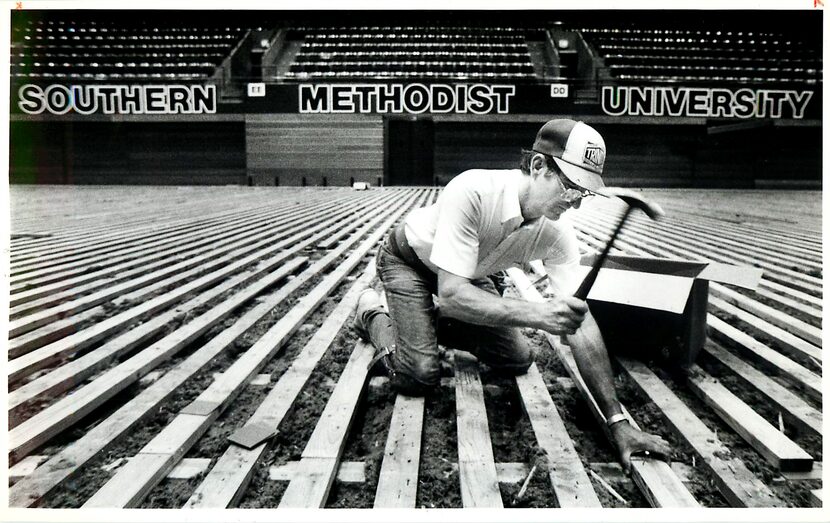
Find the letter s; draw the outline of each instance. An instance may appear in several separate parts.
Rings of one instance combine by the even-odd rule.
[[[32,84],[26,84],[21,86],[18,92],[19,99],[18,106],[21,111],[28,114],[41,114],[45,109],[45,104],[44,93],[40,86]]]

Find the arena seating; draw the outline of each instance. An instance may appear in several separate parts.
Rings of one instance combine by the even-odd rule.
[[[583,27],[579,30],[586,42],[596,50],[611,78],[621,82],[720,84],[750,84],[813,85],[821,82],[822,60],[815,46],[809,46],[794,36],[778,32],[741,30],[657,29],[606,26],[602,27]]]
[[[240,40],[246,30],[238,27],[193,27],[141,21],[131,22],[98,22],[66,18],[66,20],[34,20],[12,29],[11,81],[121,81],[125,80],[142,82],[165,81],[199,81],[209,78],[223,60]]]
[[[317,79],[336,80],[367,80],[416,79],[420,81],[475,80],[525,81],[536,79],[533,63],[526,43],[527,34],[540,31],[498,27],[374,26],[351,28],[298,28],[291,33],[302,38],[302,44],[291,66],[282,79],[289,81],[304,81]]]

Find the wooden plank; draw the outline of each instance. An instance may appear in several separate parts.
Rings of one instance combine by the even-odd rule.
[[[397,394],[396,398],[375,494],[373,508],[415,508],[416,504],[424,412],[424,398]]]
[[[692,392],[717,413],[719,417],[780,471],[802,471],[812,468],[813,459],[810,455],[774,427],[742,401],[697,365],[692,365],[689,370],[688,383]]]
[[[815,435],[822,436],[823,420],[822,412],[814,408],[798,396],[779,384],[775,381],[731,353],[713,343],[707,343],[703,349],[703,353],[709,355],[736,375],[741,378],[743,383],[751,387],[757,392],[780,408],[788,422],[796,424],[800,429],[805,430]]]
[[[808,471],[782,472],[782,476],[789,481],[812,481],[814,480],[823,481],[823,471],[822,462],[813,462],[812,468]]]
[[[707,314],[707,323],[713,335],[737,346],[741,350],[753,355],[765,365],[772,369],[805,392],[813,399],[820,401],[822,393],[821,386],[821,377],[783,355],[771,349],[757,340],[721,320],[712,314]]]
[[[524,409],[527,414],[540,448],[545,451],[550,480],[554,491],[557,506],[562,508],[581,507],[602,507],[577,452],[538,369],[534,363],[525,375],[515,377]]]
[[[710,297],[709,302],[710,308],[713,307],[733,316],[737,319],[742,321],[759,331],[765,336],[770,338],[781,350],[795,356],[813,358],[820,362],[822,361],[822,352],[821,348],[814,345],[793,335],[788,332],[726,302],[716,297]]]
[[[698,503],[672,470],[668,464],[659,460],[632,460],[631,473],[641,491],[653,507],[698,507]],[[570,348],[566,345],[561,343],[558,337],[545,333],[545,337],[565,367],[579,393],[585,400],[591,412],[609,440],[613,441],[602,414],[580,374]],[[524,298],[530,301],[542,301],[542,297],[531,284],[526,275],[520,270],[514,268],[507,271],[514,284]],[[639,428],[631,416],[626,416],[635,428]]]
[[[812,506],[821,508],[823,505],[823,489],[814,489],[810,491],[810,495],[809,499]]]
[[[363,275],[357,280],[314,335],[303,348],[289,367],[283,374],[245,425],[258,424],[268,424],[276,430],[295,401],[320,359],[333,341],[346,319],[351,315],[359,295],[375,276],[375,261],[371,260],[364,271]],[[253,449],[244,449],[232,444],[219,459],[216,465],[198,486],[185,505],[187,508],[226,507],[236,503],[248,482],[256,464],[267,448],[268,444],[262,444]]]
[[[629,359],[617,358],[621,365],[634,384],[656,405],[675,432],[687,442],[701,459],[702,464],[710,471],[718,489],[732,506],[749,507],[772,507],[785,505],[766,486],[748,470],[741,460],[734,456],[691,410],[678,399],[666,385],[643,364]]]
[[[797,336],[817,347],[808,347],[810,354],[819,353],[817,360],[821,361],[821,351],[817,348],[822,346],[821,329],[813,326],[790,315],[782,312],[714,282],[710,282],[710,295],[715,297],[731,305],[736,306],[760,318],[766,322],[793,335]],[[754,326],[767,332],[762,323]]]
[[[205,472],[210,465],[211,459],[209,458],[184,458],[180,463],[173,468],[167,476],[167,479],[191,479]]]
[[[319,284],[303,298],[225,371],[220,379],[213,382],[192,403],[214,403],[215,407],[204,419],[214,420],[233,400],[247,383],[281,348],[285,342],[311,313],[360,261],[370,247],[374,245],[403,209],[399,209],[379,228],[366,239]],[[369,222],[338,248],[316,262],[304,274],[312,275],[322,271],[339,259],[341,255],[381,220],[381,216]],[[199,435],[180,428],[176,430],[177,452],[184,453]],[[129,498],[121,498],[132,505],[137,504],[156,483],[135,486]],[[364,379],[373,350],[366,345],[362,361]],[[299,276],[284,286],[281,290],[289,287],[298,288],[303,282]],[[176,456],[169,460],[155,464],[164,468],[175,466]],[[148,481],[158,481],[164,474],[144,475]],[[110,482],[126,481],[117,477],[125,472],[120,471]],[[146,448],[152,449],[159,436],[149,443]],[[205,430],[199,424],[193,431]],[[180,413],[177,418],[190,415]]]
[[[337,458],[318,458],[310,457],[301,459],[299,468],[303,472],[295,476],[284,493],[278,508],[322,508],[330,490],[337,472],[338,462]]]
[[[125,465],[90,498],[84,503],[83,508],[112,508],[137,507],[154,486],[168,475],[190,447],[209,427],[218,416],[197,416],[186,414],[179,414],[154,438],[148,443]]]
[[[206,416],[179,414],[155,437],[148,443],[125,465],[91,497],[84,503],[83,508],[124,508],[137,507],[154,486],[168,475],[190,447],[209,427],[218,415]]]
[[[62,319],[29,332],[21,336],[8,340],[8,358],[12,359],[77,332],[83,323],[105,313],[105,307],[97,306],[67,318]]]
[[[353,483],[358,484],[366,482],[365,466],[365,462],[344,461],[339,464],[336,477],[336,481],[343,483]],[[291,481],[298,472],[302,461],[292,461],[279,466],[273,466],[269,468],[269,479],[279,481]]]
[[[477,368],[477,361],[463,352],[456,352],[454,360],[455,364],[455,387],[458,440],[458,458],[461,487],[462,503],[465,508],[503,508],[503,503],[500,493],[487,420],[483,391]]]
[[[816,264],[808,259],[789,255],[792,253],[773,253],[768,249],[758,248],[751,237],[742,238],[742,241],[734,241],[717,234],[718,229],[707,229],[700,233],[684,222],[669,219],[660,221],[661,230],[672,233],[689,241],[693,241],[700,245],[719,249],[725,253],[742,255],[748,254],[757,260],[763,260],[778,265],[790,267],[795,265],[806,267],[812,270],[819,270],[821,266],[820,261]]]
[[[298,473],[288,485],[279,503],[279,508],[318,508],[323,507],[334,479],[338,463],[346,442],[347,434],[366,384],[369,364],[375,351],[371,345],[361,341],[357,343],[305,448],[301,458]]]
[[[52,250],[49,254],[42,254],[26,262],[14,264],[12,270],[12,279],[13,305],[34,299],[21,290],[24,286],[65,280],[72,275],[78,275],[91,266],[107,268],[123,262],[136,259],[145,255],[163,251],[165,247],[179,243],[186,244],[200,238],[199,232],[204,231],[206,235],[227,231],[246,223],[253,223],[270,216],[281,216],[286,214],[285,209],[280,212],[271,210],[263,213],[248,212],[241,216],[227,221],[210,220],[164,231],[148,234],[132,240],[123,239],[113,242],[90,242],[81,247],[74,248],[66,252]]]
[[[326,216],[322,211],[335,209],[334,204],[317,208],[272,213],[259,217],[257,221],[243,221],[244,226],[233,224],[219,228],[219,234],[210,235],[210,229],[196,233],[194,242],[176,243],[175,247],[161,252],[161,256],[128,257],[129,262],[88,274],[89,264],[84,263],[75,270],[47,271],[47,275],[34,282],[26,282],[26,286],[39,285],[56,281],[60,284],[70,280],[69,276],[80,274],[97,277],[101,275],[105,276],[114,270],[121,271],[115,279],[110,276],[104,283],[104,287],[124,292],[145,286],[135,284],[143,282],[147,284],[155,282],[159,273],[168,274],[171,266],[184,270],[192,265],[182,265],[182,261],[202,256],[209,260],[215,256],[208,256],[214,249],[218,253],[233,253],[233,249],[245,245],[238,242],[243,239],[279,238],[278,232],[287,237],[292,231],[297,233],[297,225],[310,225],[303,218]],[[73,297],[88,293],[101,287],[101,281],[86,284],[76,289],[50,295],[18,306],[12,309],[13,318],[17,318],[34,310],[41,309],[36,316],[45,322],[50,317],[47,313],[52,310],[52,315],[65,315],[86,305],[90,300],[89,296],[69,301]],[[95,267],[107,267],[109,263],[96,259]],[[220,251],[216,249],[230,244],[233,248]],[[291,217],[278,223],[271,223],[281,217]],[[51,286],[33,288],[32,293]],[[129,281],[114,285],[126,276]],[[48,309],[57,299],[61,303]],[[123,270],[137,264],[137,268]],[[93,294],[100,301],[99,293]],[[344,215],[348,208],[339,213]]]

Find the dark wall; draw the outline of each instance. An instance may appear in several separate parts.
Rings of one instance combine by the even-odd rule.
[[[246,178],[244,122],[46,122],[14,121],[10,128],[10,182],[16,183],[123,184],[191,185],[245,184]]]
[[[15,121],[10,124],[10,182],[15,183],[128,184],[181,185],[263,184],[300,185],[304,176],[308,185],[348,185],[355,180],[375,184],[382,175],[388,184],[395,178],[384,174],[384,126],[380,119],[344,122],[322,121],[262,122],[247,125],[243,122],[47,122]],[[822,158],[821,127],[760,127],[729,130],[693,125],[595,124],[608,145],[605,179],[609,185],[644,187],[820,187]],[[521,148],[531,146],[539,122],[435,122],[431,126],[434,130],[432,154],[419,148],[411,153],[423,159],[434,158],[434,182],[441,185],[468,168],[517,168]]]
[[[815,188],[821,186],[821,127],[763,127],[712,133],[702,125],[596,124],[594,126],[605,138],[608,151],[604,176],[609,185],[644,187],[735,187],[746,188],[775,186]],[[441,122],[436,124],[435,153],[435,176],[438,183],[444,183],[462,171],[472,168],[517,168],[521,148],[529,148],[539,127],[539,123],[479,123]]]

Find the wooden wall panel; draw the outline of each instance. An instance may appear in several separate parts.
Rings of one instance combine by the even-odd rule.
[[[383,177],[384,153],[383,121],[380,116],[329,115],[317,117],[313,115],[276,115],[272,116],[249,116],[246,122],[246,148],[248,172],[252,184],[271,185],[345,186],[354,181],[362,181],[377,185],[379,177]]]

